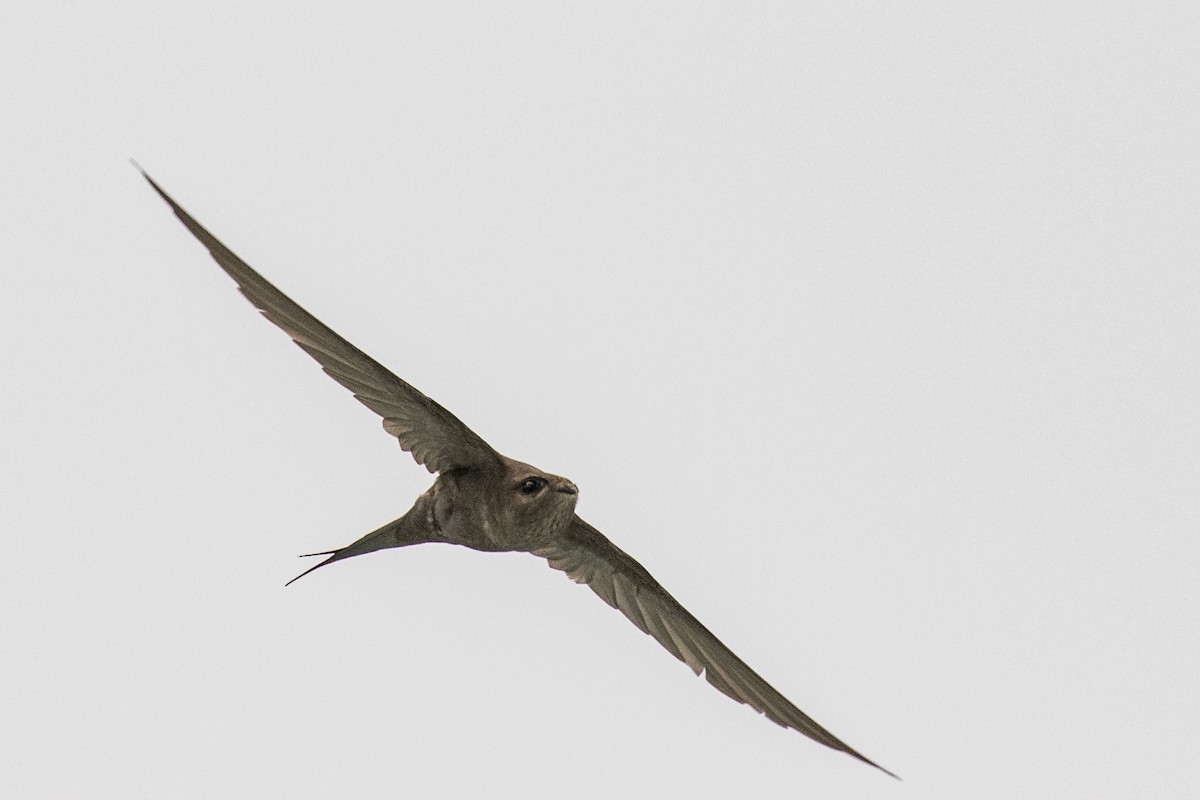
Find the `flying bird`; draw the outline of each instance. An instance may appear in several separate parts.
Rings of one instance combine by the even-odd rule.
[[[579,489],[569,480],[500,454],[441,405],[398,377],[315,318],[261,276],[196,221],[135,163],[142,175],[263,316],[286,333],[333,378],[382,419],[383,429],[437,479],[408,512],[343,548],[310,555],[328,557],[296,578],[334,562],[378,550],[434,542],[456,544],[482,551],[532,553],[577,582],[587,584],[597,595],[725,695],[749,706],[781,726],[792,729],[896,777],[837,738],[774,689],[695,618],[638,563],[575,513]]]

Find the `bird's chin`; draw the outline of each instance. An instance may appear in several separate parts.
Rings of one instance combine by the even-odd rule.
[[[556,531],[564,530],[569,524],[573,516],[576,505],[577,496],[561,494],[555,496],[555,501],[548,510],[550,512],[547,516],[548,527]]]

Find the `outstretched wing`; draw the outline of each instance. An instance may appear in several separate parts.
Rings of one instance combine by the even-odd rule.
[[[720,641],[665,590],[641,565],[576,515],[565,536],[557,544],[532,551],[577,582],[586,584],[609,605],[619,610],[631,621],[699,675],[702,671],[709,683],[734,700],[747,704],[781,726],[794,729],[829,747],[846,753],[895,777],[892,773],[871,761],[828,732],[779,693]]]
[[[385,430],[398,439],[401,446],[432,473],[464,468],[481,468],[498,465],[500,458],[491,447],[446,409],[389,371],[322,323],[276,288],[225,246],[175,202],[155,181],[142,171],[143,176],[217,262],[237,283],[241,292],[271,322],[283,330],[335,380],[350,390],[360,402],[382,417]]]

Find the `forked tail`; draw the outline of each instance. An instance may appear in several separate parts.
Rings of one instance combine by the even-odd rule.
[[[329,557],[287,582],[286,586],[315,570],[336,561],[378,550],[415,544],[431,541],[430,537],[417,530],[417,526],[409,520],[411,512],[367,534],[348,546],[336,550],[307,554],[300,557],[308,557],[325,555]]]

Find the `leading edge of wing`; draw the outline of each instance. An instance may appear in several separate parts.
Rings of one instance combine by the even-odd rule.
[[[564,572],[576,582],[586,584],[607,603],[620,611],[641,630],[654,638],[667,650],[729,698],[748,705],[781,726],[794,729],[825,746],[845,753],[895,778],[899,777],[856,751],[829,732],[779,693],[726,646],[680,604],[634,559],[615,545],[597,530],[576,515],[566,537],[556,544],[533,551],[535,555],[546,558],[551,567]]]
[[[264,278],[202,226],[151,178],[136,162],[132,162],[152,188],[168,205],[175,215],[208,251],[221,268],[237,283],[240,291],[267,319],[286,333],[336,381],[351,391],[358,400],[383,418],[384,427],[417,462],[433,473],[462,468],[480,468],[500,464],[500,458],[487,443],[438,403],[392,373],[325,325]]]

